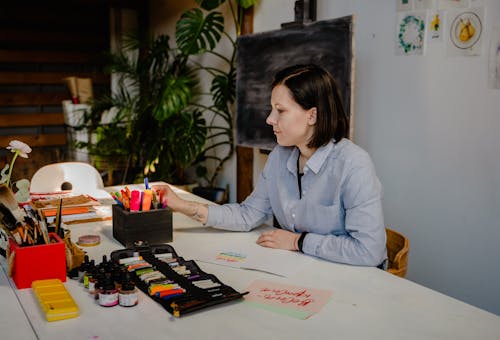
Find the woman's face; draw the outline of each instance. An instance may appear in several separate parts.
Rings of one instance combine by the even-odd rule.
[[[282,146],[297,146],[301,148],[306,146],[314,131],[314,125],[316,121],[316,108],[312,108],[308,110],[303,109],[293,98],[288,88],[283,85],[278,85],[272,89],[271,102],[272,109],[265,122],[272,126],[277,139],[277,143]]]

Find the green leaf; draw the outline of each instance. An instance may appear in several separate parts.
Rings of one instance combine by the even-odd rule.
[[[172,75],[168,75],[164,82],[163,88],[157,102],[154,107],[153,112],[153,117],[159,121],[164,121],[173,115],[178,113],[186,107],[187,107],[192,96],[191,86],[192,82],[190,78],[186,76],[180,76],[176,78]]]
[[[201,9],[195,8],[183,13],[176,25],[176,40],[178,48],[186,55],[193,55],[200,54],[208,50],[213,50],[221,38],[224,27],[224,16],[219,12],[211,12],[205,18]]]
[[[227,111],[227,105],[234,102],[236,94],[236,74],[234,70],[228,74],[224,75],[218,75],[213,78],[210,90],[213,96],[214,105],[221,111]]]

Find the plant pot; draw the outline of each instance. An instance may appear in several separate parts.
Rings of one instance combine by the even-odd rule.
[[[192,193],[196,195],[216,203],[221,204],[227,203],[228,197],[227,199],[227,194],[226,189],[222,188],[214,187],[196,187],[192,189]]]

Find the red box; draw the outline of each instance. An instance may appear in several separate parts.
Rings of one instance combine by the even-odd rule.
[[[18,245],[10,238],[10,252],[15,252],[13,269],[12,274],[13,279],[18,289],[26,288],[30,288],[32,281],[46,279],[59,279],[64,283],[66,280],[66,260],[65,243],[56,233],[49,233],[49,238],[55,243],[22,247]]]

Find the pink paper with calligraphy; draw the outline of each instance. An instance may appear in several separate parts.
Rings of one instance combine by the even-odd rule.
[[[333,293],[332,291],[298,286],[288,285],[280,283],[262,280],[255,280],[248,288],[249,294],[245,295],[244,301],[260,308],[302,319],[308,318],[312,315],[320,311],[323,307],[330,299]]]

